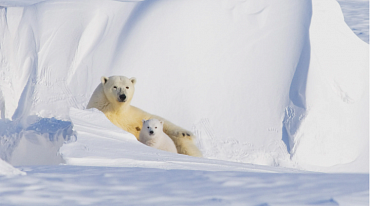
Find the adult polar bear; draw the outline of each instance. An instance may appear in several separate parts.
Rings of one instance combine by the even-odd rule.
[[[202,157],[202,154],[193,142],[194,136],[191,132],[180,127],[161,117],[153,115],[131,105],[130,104],[134,94],[136,81],[136,78],[128,78],[124,76],[111,76],[110,78],[102,77],[101,82],[94,91],[87,106],[87,109],[92,108],[96,108],[103,112],[112,123],[126,131],[133,133],[139,141],[139,136],[142,126],[142,119],[146,120],[155,118],[164,121],[163,131],[174,141],[178,153],[198,157]]]

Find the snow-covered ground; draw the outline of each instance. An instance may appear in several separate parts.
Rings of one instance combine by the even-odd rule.
[[[368,205],[368,174],[320,174],[291,169],[247,164],[177,155],[149,148],[137,142],[132,135],[117,128],[98,111],[88,111],[72,109],[71,116],[78,134],[78,141],[61,147],[67,165],[51,166],[22,166],[18,168],[28,174],[14,177],[0,177],[0,195],[3,205],[69,205],[312,205]]]
[[[294,0],[272,1],[215,1],[211,0],[101,1],[97,0],[11,1],[0,0],[0,112],[0,175],[0,205],[234,205],[369,205],[369,46],[357,37],[346,24],[338,2],[331,0],[298,1]],[[133,104],[147,111],[164,117],[196,133],[197,143],[206,158],[198,158],[159,151],[139,143],[134,136],[116,127],[100,111],[84,109],[102,75],[123,75],[138,78]],[[360,26],[362,38],[369,31]],[[352,9],[343,7],[344,12]],[[353,24],[346,20],[353,30]]]
[[[257,172],[188,170],[184,169],[178,170],[167,170],[152,168],[130,167],[88,167],[63,165],[56,167],[45,166],[21,167],[27,172],[27,176],[20,176],[13,178],[0,177],[1,197],[2,205],[257,205],[261,206],[272,205],[346,205],[350,206],[359,205],[368,205],[368,178],[368,174],[321,174],[299,173],[273,173]]]
[[[338,1],[341,6],[345,21],[348,25],[358,37],[359,37],[364,41],[368,43],[369,43],[369,0],[338,0]]]

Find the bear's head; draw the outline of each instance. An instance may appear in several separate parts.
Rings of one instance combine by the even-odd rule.
[[[158,133],[164,132],[163,131],[163,121],[161,121],[157,119],[152,119],[146,120],[142,119],[143,123],[142,132],[144,132],[148,135],[153,137]]]
[[[134,86],[136,82],[136,78],[128,78],[124,76],[112,76],[108,78],[103,76],[102,78],[101,76],[101,82],[103,87],[104,93],[109,102],[114,103],[130,103],[134,94],[135,88]]]

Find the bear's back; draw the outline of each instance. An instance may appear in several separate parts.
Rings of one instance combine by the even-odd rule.
[[[150,137],[147,131],[143,130],[140,133],[139,137],[139,141],[148,146],[158,149],[170,152],[177,153],[177,150],[175,145],[171,138],[166,134],[162,131],[156,133],[154,136]]]
[[[158,145],[158,149],[164,150],[170,152],[177,153],[177,150],[175,145],[172,139],[166,134],[162,131],[162,132],[158,134],[156,134],[160,136],[155,138],[160,138],[160,144]]]
[[[95,108],[100,110],[101,112],[105,106],[109,103],[108,100],[105,95],[104,92],[102,84],[100,83],[94,91],[87,105],[86,109]]]

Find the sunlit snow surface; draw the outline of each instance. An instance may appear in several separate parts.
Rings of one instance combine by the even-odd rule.
[[[320,174],[307,171],[368,173],[368,45],[359,39],[344,23],[339,4],[332,0],[312,1],[313,16],[311,20],[311,1],[258,2],[246,1],[147,1],[143,3],[118,1],[0,1],[1,7],[0,92],[0,157],[18,168],[14,168],[0,159],[0,189],[0,205],[141,205],[369,205],[369,174]],[[99,111],[84,109],[101,76],[115,74],[137,77],[138,82],[133,104],[153,113],[163,116],[192,131],[198,136],[197,143],[206,158],[196,158],[159,151],[141,144],[130,134],[116,127]],[[363,39],[363,24],[356,24],[346,18],[346,22]],[[352,8],[342,8],[346,15],[351,12]],[[232,101],[222,102],[226,97]]]

